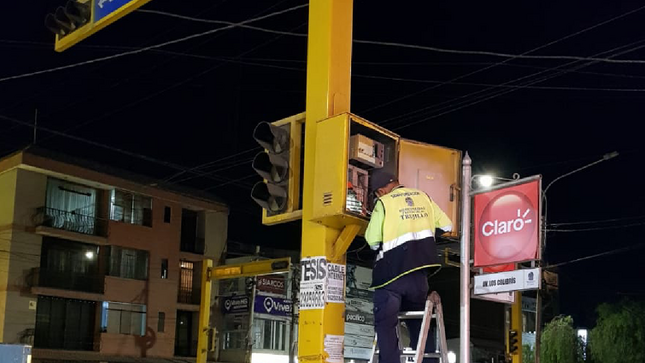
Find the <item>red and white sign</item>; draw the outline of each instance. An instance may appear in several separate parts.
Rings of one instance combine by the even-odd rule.
[[[518,184],[508,187],[478,194],[474,196],[474,266],[478,267],[507,264],[538,259],[538,250],[540,230],[540,204],[541,184],[539,178],[530,178],[526,183]]]
[[[257,282],[256,286],[257,290],[265,292],[283,295],[286,294],[285,278],[282,276],[257,276]]]

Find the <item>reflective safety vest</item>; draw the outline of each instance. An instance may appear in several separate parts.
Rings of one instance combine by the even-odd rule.
[[[377,288],[384,286],[402,276],[413,271],[439,266],[434,236],[436,227],[443,227],[448,231],[451,222],[441,209],[422,191],[410,188],[401,187],[393,190],[388,194],[379,199],[383,207],[384,216],[382,224],[382,244],[374,266],[372,287]]]

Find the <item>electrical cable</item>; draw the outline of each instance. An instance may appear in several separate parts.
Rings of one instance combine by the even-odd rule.
[[[622,18],[645,8],[645,7],[640,7],[636,9],[612,18],[568,35],[542,45],[525,52],[519,55],[523,56],[558,43],[584,33]],[[416,96],[437,88],[442,85],[436,85],[424,89],[375,106],[371,108],[361,111],[363,112],[367,112],[375,110],[412,97]],[[498,63],[473,71],[451,79],[449,81],[453,82],[461,79],[487,70],[506,63],[514,59],[513,57],[512,59],[507,59]]]
[[[28,73],[0,78],[0,82],[30,77],[37,75],[49,73],[67,69],[73,68],[117,58],[142,53],[145,51],[183,42],[189,40],[227,30],[242,25],[266,19],[303,8],[308,6],[308,4],[303,4],[262,16],[246,20],[235,24],[222,27],[172,40],[144,47],[140,49],[130,51],[80,62],[52,68]]]
[[[562,266],[595,258],[605,256],[616,254],[620,253],[625,252],[639,248],[645,247],[645,243],[629,246],[623,248],[611,250],[599,253],[592,255],[579,258],[568,261],[558,263],[543,267],[545,269],[550,269]]]
[[[633,223],[613,226],[595,227],[575,229],[546,229],[547,232],[582,232],[593,231],[606,230],[626,228],[632,227],[645,226],[645,222],[641,222],[637,223]]]
[[[400,127],[393,129],[395,131],[423,122],[439,117],[488,100],[493,99],[517,90],[522,88],[515,88],[513,89],[505,89],[491,95],[486,96],[482,96],[478,99],[473,101],[468,100],[460,101],[462,105],[458,105],[446,111],[412,122],[407,123]],[[527,81],[523,86],[528,86],[545,81],[569,72],[569,70],[563,70],[555,74],[544,76],[537,80]],[[532,77],[538,74],[547,72],[548,71],[544,71],[522,77],[505,83],[505,84],[515,82],[521,79]],[[645,45],[633,48],[621,53],[615,55],[618,55],[634,51],[645,47]],[[464,98],[476,93],[482,93],[487,91],[490,89],[487,89],[479,91],[463,96],[457,98],[457,99]],[[576,70],[594,64],[594,62],[589,62],[589,63],[581,65],[575,67]],[[570,63],[552,68],[554,70],[576,63],[576,61]],[[642,40],[634,43],[644,42]],[[427,108],[435,107],[433,105]],[[442,109],[448,108],[447,106]]]
[[[51,91],[55,87],[51,86],[46,89],[37,91],[33,93],[32,96],[22,100],[9,107],[6,107],[0,110],[5,111],[11,109],[24,102],[35,98],[44,93]],[[169,33],[179,26],[174,26],[165,29],[161,32],[152,37],[150,40],[156,39],[164,35]],[[206,10],[199,12],[199,15],[203,14],[214,9],[218,7],[224,3],[229,0],[223,0],[208,7]],[[86,71],[89,72],[96,71],[107,66],[110,62],[106,62]],[[60,87],[62,85],[69,83],[73,78],[69,77],[61,82],[56,82],[55,86]],[[39,43],[47,45],[47,49],[51,49],[51,43]],[[113,88],[113,86],[109,86],[107,89]],[[36,42],[26,42],[29,43],[38,43]],[[13,126],[18,128],[18,125]],[[48,115],[45,115],[45,119]]]
[[[564,222],[554,223],[550,223],[547,225],[553,227],[564,226],[574,225],[587,224],[594,224],[610,222],[616,222],[620,221],[645,218],[645,215],[639,215],[641,216],[636,216],[616,218],[600,220],[581,221],[573,222]]]
[[[168,91],[179,87],[220,67],[224,64],[216,64],[216,65],[190,77],[184,79],[168,87],[146,96],[135,100],[120,107],[112,110],[97,117],[90,119],[64,130],[65,133],[85,126],[89,124],[120,112],[128,108],[147,101]],[[239,54],[238,57],[241,57],[269,44],[280,38],[282,36],[277,36],[259,45]],[[42,142],[52,138],[52,136],[40,141]],[[113,86],[119,85],[118,83]],[[301,25],[297,27],[303,26]]]
[[[468,98],[488,92],[489,90],[493,90],[491,95],[495,93],[492,87],[487,89],[480,90],[463,95],[449,100],[428,106],[422,108],[389,118],[381,122],[381,126],[386,125],[395,121],[399,121],[418,116],[425,113],[427,111],[435,111],[433,109],[440,107],[439,111],[455,106],[450,104],[456,101],[461,103],[470,102]],[[570,62],[559,66],[550,68],[545,70],[520,77],[514,79],[503,83],[503,85],[509,84],[533,77],[577,63],[578,62]],[[638,44],[645,41],[641,40],[597,54],[603,54]],[[507,90],[498,90],[499,95],[505,94]],[[478,96],[479,97],[486,97],[486,95]]]
[[[48,128],[41,127],[40,129],[43,131],[55,134],[72,140],[81,142],[98,147],[117,152],[125,155],[143,160],[177,170],[189,170],[186,167],[169,162],[160,160],[144,155],[114,147],[80,137],[68,134]],[[12,122],[30,126],[30,123],[13,118],[2,115],[0,115],[0,119]],[[210,178],[214,178],[218,181],[223,181],[220,179],[229,179],[211,175],[210,174],[191,171],[191,173]]]

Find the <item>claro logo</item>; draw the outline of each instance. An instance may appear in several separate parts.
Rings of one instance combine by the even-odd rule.
[[[517,209],[517,218],[506,221],[502,220],[502,221],[497,220],[485,222],[482,227],[482,234],[487,237],[494,235],[501,235],[513,232],[519,232],[523,230],[526,224],[531,224],[533,219],[526,219],[531,210],[527,208],[525,212],[522,214],[520,209]]]

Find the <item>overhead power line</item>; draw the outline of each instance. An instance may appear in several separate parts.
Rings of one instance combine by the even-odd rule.
[[[606,230],[617,229],[628,228],[632,227],[645,226],[645,222],[638,222],[640,223],[635,223],[619,225],[610,226],[596,227],[585,228],[573,229],[547,229],[546,232],[584,232],[593,231]]]
[[[599,62],[616,63],[645,64],[645,60],[629,60],[604,58],[582,57],[578,56],[560,55],[553,56],[549,55],[528,55],[529,52],[521,54],[514,54],[490,51],[472,50],[461,50],[419,45],[402,43],[355,39],[353,42],[359,44],[379,45],[414,49],[425,50],[442,53],[491,56],[504,58],[521,59],[560,60],[597,61]],[[138,10],[138,12],[167,16],[195,22],[219,24],[246,28],[263,32],[307,38],[307,34],[276,30],[230,22],[191,17],[168,12],[152,10]],[[575,33],[540,47],[540,49],[585,32],[622,18],[644,9],[644,6],[638,8]]]
[[[128,156],[165,166],[172,169],[190,172],[192,174],[197,174],[201,176],[213,179],[219,182],[223,181],[230,181],[230,179],[224,177],[212,175],[208,173],[202,173],[194,170],[192,171],[188,171],[189,168],[169,162],[156,159],[152,157],[118,148],[87,139],[44,127],[39,127],[39,130],[42,131],[54,134],[73,140],[109,150]],[[0,119],[27,126],[31,126],[31,123],[6,116],[0,114]]]
[[[645,243],[629,246],[623,248],[611,250],[599,253],[592,255],[579,258],[568,261],[563,262],[554,264],[544,267],[544,269],[549,269],[583,261],[600,257],[617,254],[625,252],[636,249],[645,247]]]
[[[525,76],[503,83],[503,85],[506,85],[546,73],[550,70],[557,71],[549,75],[545,75],[533,80],[527,80],[518,88],[497,90],[490,94],[482,94],[494,88],[494,87],[489,88],[458,97],[454,99],[430,106],[388,119],[382,125],[397,119],[400,123],[406,116],[419,117],[421,113],[428,111],[431,112],[440,112],[427,117],[414,121],[408,122],[401,126],[394,129],[396,131],[413,125],[431,120],[462,109],[468,107],[484,102],[535,84],[540,83],[558,76],[568,73],[572,70],[577,70],[596,63],[592,62],[575,66],[580,61],[573,61],[563,65],[557,66],[550,69]],[[634,51],[645,47],[645,45],[641,45],[618,53],[611,56],[616,56]],[[603,53],[607,53],[636,44],[645,42],[645,40],[641,40]],[[446,105],[436,110],[430,110],[442,105]],[[448,104],[456,101],[457,105],[452,106]],[[471,96],[477,96],[474,100],[470,100]],[[567,69],[563,69],[568,66],[574,66]]]
[[[549,223],[548,225],[553,227],[564,226],[576,225],[587,224],[596,224],[612,222],[617,222],[626,220],[641,219],[645,218],[645,215],[638,216],[626,217],[598,220],[582,221],[571,222]]]
[[[303,8],[308,6],[308,4],[303,4],[262,16],[240,22],[233,25],[229,25],[219,28],[199,33],[141,48],[136,50],[129,51],[108,56],[57,67],[28,73],[0,78],[0,82],[24,78],[58,71],[82,66],[109,60],[130,55],[138,54],[150,50],[182,42],[212,34],[246,24],[262,20]]]

